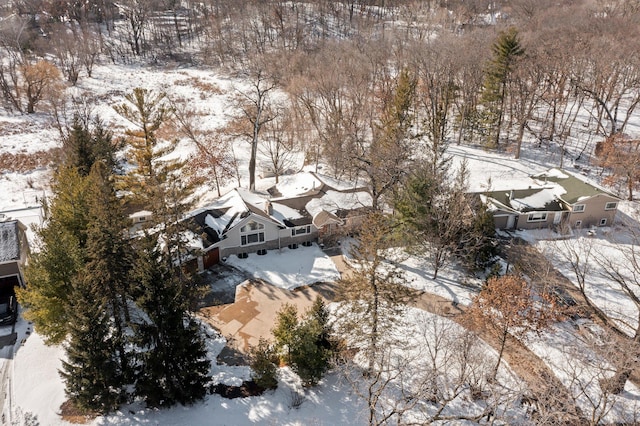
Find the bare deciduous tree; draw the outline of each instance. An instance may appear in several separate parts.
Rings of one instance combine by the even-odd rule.
[[[470,317],[479,324],[490,324],[499,341],[499,350],[497,362],[493,370],[493,378],[497,374],[503,355],[507,340],[511,334],[523,340],[529,331],[540,331],[547,327],[558,316],[554,301],[544,294],[540,296],[540,301],[536,301],[529,285],[523,278],[515,275],[505,275],[500,277],[492,277],[485,284],[480,292],[474,299],[468,313]]]
[[[285,107],[280,109],[274,120],[267,124],[266,134],[259,150],[263,156],[267,157],[268,171],[274,175],[276,184],[279,182],[279,177],[291,169],[296,167],[296,137],[297,133],[294,124],[291,110]]]
[[[634,191],[640,181],[640,139],[632,139],[620,134],[616,134],[597,144],[596,148],[597,162],[601,167],[609,170],[610,174],[605,178],[605,182],[611,185],[622,184],[626,187],[628,200],[632,201],[634,197]]]
[[[230,141],[220,132],[204,128],[203,123],[198,122],[198,118],[205,118],[202,114],[187,105],[186,101],[172,101],[171,105],[173,113],[172,117],[179,132],[185,136],[196,146],[197,154],[192,157],[188,163],[194,177],[198,177],[208,182],[212,179],[219,197],[221,194],[221,186],[234,176],[234,159],[230,149]]]
[[[256,66],[249,77],[250,83],[249,90],[239,90],[235,105],[238,112],[228,127],[231,132],[246,139],[250,145],[249,174],[249,188],[252,192],[255,188],[257,157],[258,147],[263,129],[266,124],[274,120],[277,116],[277,108],[274,108],[272,96],[278,86],[263,67]]]
[[[340,311],[344,313],[340,331],[343,336],[352,335],[350,343],[360,348],[367,360],[369,370],[374,371],[377,354],[381,348],[380,343],[389,327],[398,319],[397,315],[405,303],[415,297],[415,292],[405,286],[403,273],[393,262],[390,250],[393,244],[390,220],[380,212],[374,211],[368,215],[364,222],[356,243],[351,250],[351,255],[355,264],[355,269],[340,279],[338,292],[341,303]]]

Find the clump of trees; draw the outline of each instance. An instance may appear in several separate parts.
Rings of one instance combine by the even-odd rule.
[[[156,231],[137,238],[129,235],[123,200],[116,190],[119,179],[114,172],[115,161],[111,135],[100,126],[87,127],[88,121],[76,120],[64,145],[64,159],[55,176],[53,196],[49,206],[47,223],[38,231],[42,249],[32,257],[26,270],[28,288],[17,291],[20,302],[29,309],[24,313],[50,343],[64,343],[68,356],[61,372],[70,402],[83,411],[105,413],[115,410],[120,404],[133,398],[141,398],[150,406],[169,406],[176,403],[190,404],[204,397],[209,370],[202,333],[191,312],[197,288],[193,279],[176,261],[185,253],[181,226],[177,220],[184,211],[182,199],[189,192],[176,190],[176,177],[157,162],[149,161],[142,164],[149,167],[145,186],[137,186],[148,206],[156,212]],[[137,142],[144,138],[133,134],[132,151],[149,153],[154,148]],[[148,93],[137,91],[140,117],[145,117]],[[160,125],[162,116],[153,123]],[[144,135],[151,139],[153,132]]]
[[[413,250],[422,253],[429,253],[434,279],[438,278],[438,272],[454,257],[460,259],[472,270],[483,270],[490,266],[497,252],[495,241],[495,227],[492,216],[477,198],[467,193],[467,167],[463,162],[457,171],[453,180],[448,179],[451,169],[450,160],[442,156],[437,165],[424,163],[415,168],[399,191],[395,201],[395,207],[400,227],[405,236],[405,240]]]
[[[322,298],[317,297],[312,306],[300,317],[297,309],[294,305],[286,304],[277,312],[275,325],[272,329],[273,343],[261,338],[258,344],[250,349],[249,358],[252,371],[252,378],[258,386],[264,389],[275,389],[278,383],[277,375],[278,365],[288,365],[300,378],[303,386],[308,387],[317,385],[329,369],[335,349],[335,344],[332,339],[333,330],[329,320],[329,313]]]
[[[300,378],[305,387],[316,386],[329,368],[332,354],[332,344],[330,338],[332,330],[329,320],[329,314],[323,300],[318,296],[310,308],[299,320],[297,309],[293,305],[285,304],[277,314],[276,324],[272,330],[275,342],[273,348],[273,353],[277,355],[281,363],[289,366]]]
[[[610,174],[605,178],[605,182],[613,186],[623,185],[626,189],[627,193],[627,199],[631,202],[634,198],[634,192],[640,180],[640,139],[632,139],[620,134],[616,134],[597,144],[596,149],[597,163],[605,169],[609,170]]]

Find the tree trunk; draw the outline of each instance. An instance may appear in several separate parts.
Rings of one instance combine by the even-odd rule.
[[[525,126],[527,121],[523,121],[519,126],[518,133],[517,144],[515,154],[515,159],[519,159],[520,157],[522,141],[523,139]]]
[[[504,351],[506,345],[506,341],[508,336],[508,329],[504,327],[501,337],[500,348],[497,361],[492,374],[492,379],[494,380],[496,379],[499,367],[500,366]]]
[[[378,291],[375,275],[371,278],[371,283],[374,300],[373,302],[372,317],[372,325],[370,345],[370,356],[368,366],[368,370],[370,374],[373,370],[375,365],[375,359],[377,352],[377,347],[378,315],[379,306]]]

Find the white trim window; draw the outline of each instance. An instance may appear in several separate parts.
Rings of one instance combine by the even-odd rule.
[[[309,234],[311,232],[311,228],[310,225],[309,225],[301,227],[293,228],[292,228],[291,232],[293,237],[294,236],[305,234]]]
[[[605,205],[605,210],[613,210],[617,208],[618,203],[616,202],[607,202]]]
[[[573,206],[572,210],[574,213],[583,212],[585,211],[585,205],[583,204],[577,204]]]
[[[547,220],[547,212],[532,212],[534,213],[529,213],[527,220],[529,222],[543,222]]]
[[[607,218],[602,218],[600,221],[599,225],[601,226],[605,226],[607,223]]]
[[[241,246],[256,244],[261,243],[265,241],[264,231],[264,225],[254,221],[252,221],[243,226],[242,226],[240,230],[241,234]]]

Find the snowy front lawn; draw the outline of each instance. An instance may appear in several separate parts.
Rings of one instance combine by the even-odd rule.
[[[252,252],[247,259],[240,259],[234,254],[227,259],[226,263],[245,272],[254,278],[263,280],[277,287],[291,290],[298,287],[312,284],[318,282],[332,282],[340,279],[340,274],[332,260],[315,244],[309,247],[300,245],[297,249],[284,248],[279,250],[269,250],[266,255],[259,255]]]

